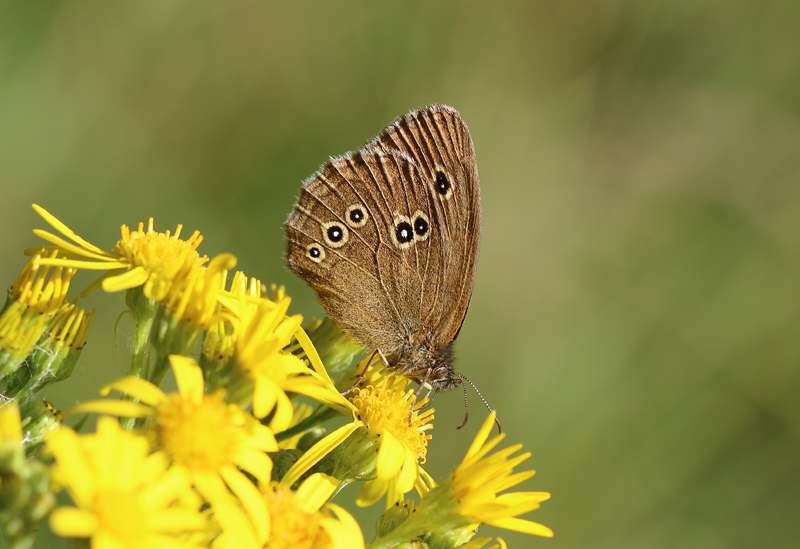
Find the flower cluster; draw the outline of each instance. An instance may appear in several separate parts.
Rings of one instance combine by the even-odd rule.
[[[301,315],[289,315],[290,299],[275,285],[269,291],[259,280],[235,272],[236,258],[226,253],[211,259],[197,252],[203,237],[197,232],[182,240],[180,225],[174,233],[155,231],[153,219],[133,230],[123,225],[119,242],[106,251],[81,238],[43,208],[33,206],[56,232],[33,231],[50,244],[25,250],[30,259],[11,288],[0,316],[0,528],[9,548],[29,549],[44,520],[55,535],[79,539],[97,549],[156,547],[233,549],[387,548],[405,546],[473,549],[507,547],[502,539],[474,538],[481,523],[549,538],[549,528],[517,517],[537,508],[550,495],[542,492],[504,492],[533,475],[533,471],[511,473],[529,454],[516,455],[519,445],[494,452],[503,435],[488,440],[495,414],[489,416],[461,464],[439,485],[424,469],[435,411],[415,395],[409,380],[384,369],[380,361],[358,360],[366,353],[328,320],[304,323]],[[80,297],[99,289],[123,293],[132,323],[130,374],[99,389],[102,398],[86,400],[61,413],[36,395],[39,390],[70,375],[85,343],[94,318],[66,296],[76,271],[101,272]],[[347,484],[361,484],[356,504],[364,507],[384,500],[385,512],[369,545],[352,514],[331,501]],[[169,371],[174,375],[177,391],[160,388]],[[56,494],[65,491],[70,503],[56,507]],[[328,427],[337,417],[346,419],[339,428]]]

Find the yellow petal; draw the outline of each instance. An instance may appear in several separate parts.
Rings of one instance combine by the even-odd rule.
[[[497,497],[496,500],[499,503],[510,506],[514,505],[525,504],[530,501],[541,502],[548,500],[551,496],[548,492],[512,492],[511,493],[503,494]]]
[[[278,444],[272,430],[268,427],[256,422],[252,427],[251,437],[248,444],[251,448],[257,449],[266,452],[273,452],[278,450],[279,448]]]
[[[139,418],[154,415],[155,411],[152,407],[130,401],[114,400],[94,400],[81,403],[65,411],[64,414],[69,415],[83,413],[89,413],[106,414],[120,417]]]
[[[280,432],[286,430],[291,424],[294,411],[291,401],[285,393],[282,391],[277,393],[276,411],[270,423],[269,428],[274,432]]]
[[[207,522],[204,516],[192,510],[167,508],[163,510],[158,514],[150,518],[150,526],[155,530],[166,533],[179,533],[188,530],[200,530]],[[184,547],[182,544],[177,547]]]
[[[31,204],[34,209],[44,220],[61,233],[88,250],[99,252],[103,251],[77,235],[63,223],[45,209],[37,204]]]
[[[399,472],[405,460],[406,449],[389,431],[384,430],[382,434],[380,447],[378,452],[377,467],[376,466],[378,479],[386,480],[390,479]]]
[[[418,476],[417,473],[417,462],[412,452],[406,448],[404,448],[405,458],[401,469],[399,475],[396,486],[398,491],[403,494],[408,492],[413,489],[415,483]]]
[[[473,441],[466,454],[466,458],[473,456],[484,443],[493,429],[496,413],[495,411],[492,411],[487,418]]]
[[[338,521],[327,519],[322,519],[321,524],[329,535],[333,544],[334,549],[364,549],[364,539],[359,525],[353,517],[344,509],[334,504],[328,504],[327,508],[331,510],[336,516]]]
[[[221,472],[224,480],[242,504],[250,518],[255,530],[256,537],[262,545],[267,539],[270,533],[269,512],[267,508],[266,501],[257,488],[246,476],[231,465],[224,465]]]
[[[185,468],[178,466],[174,466],[164,473],[158,482],[153,485],[148,487],[142,494],[142,502],[146,507],[155,508],[167,507],[171,501],[175,499],[190,486],[189,481],[188,474]],[[159,469],[167,465],[163,462],[159,463],[158,459],[152,462],[152,468]]]
[[[245,549],[255,549],[262,546],[256,541],[256,534],[251,523],[234,498],[216,474],[207,474],[195,473],[193,476],[196,488],[211,505],[218,521],[223,528],[231,537],[231,545]]]
[[[59,266],[67,268],[74,268],[88,270],[99,270],[122,269],[126,269],[130,266],[127,262],[111,261],[86,261],[66,259],[56,258],[43,258],[39,260],[39,265],[54,266]]]
[[[105,291],[110,293],[127,290],[141,286],[148,280],[150,273],[142,267],[138,266],[115,277],[106,278],[102,283],[102,287]]]
[[[183,399],[194,404],[198,405],[203,402],[204,388],[204,381],[202,371],[193,358],[178,355],[170,355],[169,360],[175,376],[179,392]]]
[[[365,482],[361,489],[357,498],[356,503],[359,507],[365,507],[375,504],[386,492],[388,487],[386,481],[378,479],[376,479]]]
[[[308,377],[298,377],[293,379],[288,380],[284,385],[285,390],[289,392],[295,392],[312,398],[338,411],[347,416],[352,416],[356,410],[355,406],[337,391],[329,387],[320,386],[317,382]]]
[[[227,253],[222,253],[213,258],[210,262],[207,268],[207,272],[211,274],[216,274],[222,271],[230,271],[236,267],[238,260],[233,254]]]
[[[423,496],[437,485],[433,478],[420,465],[418,468],[418,477],[416,482],[415,487],[420,496]]]
[[[284,392],[271,380],[260,376],[255,379],[255,386],[253,400],[253,415],[260,419],[266,417],[274,407],[278,397],[278,394]]]
[[[311,514],[316,513],[325,504],[341,485],[341,481],[335,478],[322,473],[315,473],[307,478],[302,484],[297,491],[297,501],[305,512]]]
[[[319,441],[306,451],[289,470],[281,481],[281,484],[291,487],[297,480],[324,457],[345,440],[357,429],[362,425],[360,422],[351,422],[341,427],[328,435]]]
[[[302,347],[312,365],[317,373],[322,376],[328,385],[333,386],[334,385],[322,361],[311,340],[302,327],[298,327],[295,336]]]
[[[0,407],[0,442],[10,442],[16,444],[21,444],[22,440],[21,418],[19,409],[16,403],[12,402],[4,406]]]
[[[158,387],[154,384],[144,379],[136,377],[130,376],[113,382],[105,386],[100,389],[100,394],[105,396],[109,394],[112,389],[136,399],[150,406],[156,406],[168,401],[166,394]]]
[[[246,449],[236,461],[239,466],[257,479],[260,483],[265,485],[269,483],[271,479],[271,475],[273,467],[273,463],[266,453],[256,450]]]
[[[89,512],[73,507],[59,507],[53,511],[50,516],[49,523],[51,530],[58,535],[65,537],[75,537],[86,538],[91,536],[99,525],[96,516]]]
[[[56,458],[59,471],[64,477],[71,479],[73,499],[78,506],[90,506],[92,497],[95,492],[95,475],[88,463],[82,450],[76,433],[70,428],[62,427],[52,434],[47,442],[47,446]]]
[[[546,537],[553,537],[554,534],[552,530],[545,526],[537,523],[516,518],[507,518],[499,519],[486,523],[497,527],[519,532]]]

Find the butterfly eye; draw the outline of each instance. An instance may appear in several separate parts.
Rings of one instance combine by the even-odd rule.
[[[349,225],[354,228],[359,228],[365,225],[369,217],[365,210],[365,208],[359,204],[354,204],[349,207],[346,212],[346,220]]]
[[[429,236],[430,223],[427,215],[422,212],[418,210],[414,214],[414,231],[418,240],[423,241]]]
[[[325,258],[325,251],[323,247],[316,243],[313,242],[306,247],[306,256],[312,261],[316,263],[321,263]]]
[[[322,223],[322,234],[325,241],[331,248],[338,248],[346,244],[349,238],[349,233],[346,227],[337,221],[330,222]]]

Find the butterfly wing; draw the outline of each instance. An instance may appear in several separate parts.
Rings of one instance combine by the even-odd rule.
[[[368,348],[378,348],[390,355],[400,348],[411,346],[437,350],[455,339],[465,316],[471,293],[480,236],[480,197],[472,143],[465,125],[455,110],[434,106],[404,116],[357,152],[329,160],[320,171],[304,183],[297,203],[286,224],[288,266],[316,290],[325,310],[343,329]],[[444,176],[449,187],[443,192],[441,183]]]
[[[438,328],[433,335],[436,349],[456,339],[465,318],[472,292],[479,250],[481,230],[481,205],[479,179],[473,142],[468,127],[458,112],[450,106],[434,104],[401,116],[366,147],[377,147],[402,151],[412,157],[427,175],[437,213],[440,217],[438,240],[442,251],[441,266],[443,277],[441,286],[443,295],[439,296],[445,308],[439,311],[435,324]],[[440,193],[443,176],[453,193]]]

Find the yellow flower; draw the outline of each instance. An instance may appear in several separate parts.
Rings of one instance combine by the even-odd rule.
[[[553,531],[540,524],[515,517],[539,508],[541,502],[550,498],[550,494],[545,492],[515,492],[498,495],[501,491],[506,490],[533,476],[536,471],[528,471],[512,474],[512,469],[530,457],[528,452],[512,457],[523,445],[518,444],[489,455],[492,450],[505,438],[505,434],[501,434],[486,442],[495,422],[496,412],[491,412],[469,449],[464,459],[447,481],[438,488],[449,496],[457,506],[457,512],[471,521],[539,536],[552,537]],[[421,506],[424,507],[424,498]]]
[[[342,470],[335,470],[333,475],[347,483],[366,478],[375,477],[365,483],[357,501],[360,506],[372,505],[387,493],[387,508],[403,498],[403,494],[415,487],[422,494],[435,484],[419,463],[425,461],[428,440],[432,437],[426,433],[432,427],[433,409],[413,413],[411,426],[408,421],[411,403],[415,393],[407,389],[409,382],[405,377],[382,371],[379,360],[369,371],[364,383],[352,401],[355,419],[322,439],[309,449],[290,469],[282,481],[291,485],[330,452],[336,449],[341,455]]]
[[[38,339],[45,330],[47,318],[41,315],[32,309],[27,309],[24,304],[14,300],[5,308],[0,316],[0,377],[4,377],[16,371],[30,353]]]
[[[9,292],[8,299],[0,314],[0,376],[13,372],[28,355],[52,318],[66,307],[70,307],[66,300],[71,280],[75,273],[74,269],[58,267],[51,274],[51,267],[42,268],[41,255],[37,253],[26,264]],[[52,252],[51,257],[55,257],[57,252]]]
[[[491,451],[505,438],[505,434],[498,435],[487,443],[487,439],[494,426],[496,412],[492,412],[484,423],[462,462],[446,480],[423,495],[415,513],[403,523],[370,544],[370,549],[387,549],[401,542],[420,538],[430,533],[445,533],[462,529],[474,530],[479,524],[487,524],[506,529],[551,538],[554,532],[539,523],[516,518],[520,515],[537,509],[542,501],[549,499],[550,494],[543,492],[515,492],[498,494],[535,475],[534,471],[512,473],[513,468],[529,457],[529,452],[512,457],[522,446],[516,445],[490,455]]]
[[[174,234],[156,232],[151,217],[146,231],[142,222],[137,231],[132,231],[124,224],[121,229],[122,237],[112,251],[105,251],[81,238],[46,210],[37,205],[33,205],[34,209],[54,228],[72,242],[46,231],[34,230],[35,234],[55,245],[44,249],[59,251],[60,258],[42,258],[41,264],[80,269],[109,271],[83,293],[93,291],[100,282],[105,291],[114,292],[143,286],[143,293],[149,300],[158,301],[164,299],[171,288],[201,268],[209,259],[205,256],[200,256],[196,250],[203,239],[197,230],[186,241],[179,238],[183,226],[178,226]],[[42,248],[31,248],[25,253],[34,253]]]
[[[407,378],[387,372],[364,387],[356,390],[357,394],[352,400],[367,431],[380,440],[376,468],[377,478],[365,483],[356,502],[360,507],[374,504],[388,491],[386,503],[387,509],[420,482],[420,475],[427,475],[419,465],[426,462],[427,443],[432,437],[426,432],[433,427],[434,412],[433,408],[411,414],[412,422],[409,426],[409,413],[415,394],[413,390],[406,390],[410,382]],[[425,403],[417,402],[417,407]]]
[[[231,400],[245,407],[252,402],[254,415],[262,419],[275,410],[269,426],[276,432],[284,431],[291,423],[294,408],[286,393],[290,392],[304,395],[349,414],[353,407],[336,390],[319,362],[312,371],[302,360],[284,349],[296,338],[303,339],[300,315],[286,316],[291,299],[283,296],[277,303],[254,294],[252,283],[249,289],[239,281],[246,280],[243,276],[234,280],[232,292],[221,292],[218,298],[222,306],[220,314],[225,320],[212,329],[206,337],[212,341],[204,345],[204,353],[212,363],[223,363],[226,357],[233,362],[240,378],[244,375],[247,385],[243,389],[235,383],[230,388]],[[307,337],[301,342],[307,354],[318,357]]]
[[[349,513],[335,504],[326,503],[339,487],[339,481],[332,477],[318,473],[310,476],[295,492],[285,483],[272,483],[263,495],[266,506],[266,512],[257,518],[257,523],[254,527],[268,530],[268,535],[262,547],[266,549],[364,549],[364,541],[359,525]],[[228,537],[229,533],[225,532],[213,544],[214,549],[238,549],[237,545]]]
[[[84,345],[94,314],[86,315],[76,304],[67,302],[67,294],[75,269],[58,267],[54,270],[48,266],[42,268],[42,256],[36,253],[23,269],[9,293],[9,297],[6,306],[0,315],[0,378],[13,373],[31,353],[43,334],[47,332],[48,338],[40,343],[38,356],[32,357],[36,364],[28,363],[31,375],[29,380],[14,379],[12,384],[17,392],[34,388],[49,380],[39,379],[39,374],[47,376],[54,370],[60,370],[54,376],[62,379],[68,376],[77,354]],[[64,368],[58,368],[68,352],[73,354],[71,364]],[[8,394],[5,387],[0,383],[0,390],[8,397],[13,397],[17,394]],[[57,258],[54,250],[49,259]]]
[[[203,530],[206,521],[200,511],[200,500],[192,490],[185,469],[169,466],[167,457],[161,452],[149,453],[147,439],[122,430],[116,420],[104,416],[98,420],[97,434],[80,436],[68,428],[61,428],[46,443],[55,460],[54,476],[65,488],[77,507],[59,507],[50,515],[50,527],[56,534],[67,537],[90,538],[93,549],[140,549],[146,547],[168,547],[176,549],[193,549],[200,546],[192,541],[192,534]]]
[[[19,408],[15,402],[11,402],[0,406],[0,448],[6,448],[14,450],[22,444],[23,438]]]
[[[125,393],[141,403],[118,400],[88,401],[73,408],[67,413],[99,412],[128,417],[150,418],[149,431],[156,446],[166,454],[172,462],[183,466],[197,489],[211,504],[221,524],[227,528],[240,530],[245,520],[238,511],[238,505],[228,490],[232,492],[250,515],[263,512],[263,502],[256,487],[242,471],[246,472],[266,486],[271,480],[272,463],[267,453],[279,450],[272,431],[237,406],[225,403],[223,390],[204,395],[203,374],[193,359],[172,355],[170,359],[179,389],[178,393],[165,393],[155,385],[141,378],[129,377],[114,382],[103,388],[102,393],[107,394],[112,389]],[[257,540],[252,539],[240,543],[253,545]]]
[[[208,267],[194,271],[178,284],[173,285],[168,293],[164,296],[163,305],[165,310],[169,315],[173,324],[180,321],[201,329],[207,329],[213,320],[218,306],[217,296],[227,276],[227,271],[236,266],[236,258],[230,254],[221,254],[209,262]]]
[[[294,410],[291,422],[289,427],[294,427],[310,416],[312,412],[312,407],[304,403],[293,403]],[[296,449],[298,443],[304,434],[302,432],[278,442],[281,450],[292,449]]]
[[[42,270],[42,257],[41,253],[36,253],[27,263],[18,277],[9,293],[9,298],[22,303],[25,307],[45,316],[53,316],[67,300],[67,295],[70,284],[76,270],[72,268],[57,267],[51,274],[51,267],[47,266]],[[53,251],[48,259],[56,259],[57,251]]]

